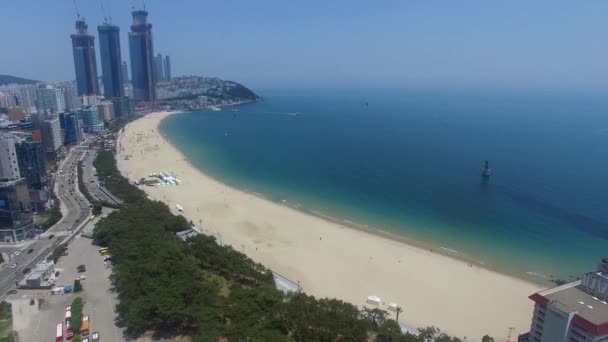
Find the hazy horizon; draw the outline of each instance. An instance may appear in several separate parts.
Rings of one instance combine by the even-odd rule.
[[[330,3],[315,1],[302,4],[273,1],[261,3],[239,2],[202,3],[194,1],[183,1],[178,4],[153,1],[146,2],[154,38],[154,52],[171,56],[174,76],[192,74],[230,79],[254,88],[282,85],[329,86],[364,85],[398,87],[515,88],[605,90],[608,86],[608,47],[602,34],[608,31],[605,15],[608,11],[608,2],[598,0],[585,2],[553,1],[494,3],[473,0],[455,3],[386,1],[379,5],[365,2],[340,0]],[[74,80],[74,70],[70,36],[74,31],[76,12],[72,1],[46,2],[27,0],[0,4],[4,19],[0,24],[0,30],[4,33],[4,53],[0,55],[0,73],[47,81]],[[123,60],[129,62],[127,38],[131,22],[130,4],[141,9],[141,1],[104,0],[87,2],[77,1],[80,14],[85,17],[90,31],[95,37],[99,64],[97,25],[103,22],[104,12],[120,29]]]

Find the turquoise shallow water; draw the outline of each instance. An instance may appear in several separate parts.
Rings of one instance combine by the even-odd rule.
[[[172,116],[162,123],[161,130],[197,166],[225,183],[304,209],[404,236],[507,272],[527,276],[568,278],[594,268],[600,258],[608,255],[608,152],[608,97],[603,94],[529,93],[474,91],[346,90],[325,89],[313,90],[292,89],[262,91],[265,101],[238,107],[239,111],[193,112]],[[489,159],[494,173],[486,183],[479,176],[484,159]]]

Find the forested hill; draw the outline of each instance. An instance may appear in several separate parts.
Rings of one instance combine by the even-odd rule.
[[[41,83],[40,81],[32,80],[14,76],[10,75],[0,75],[0,85],[17,84],[23,85],[26,84],[32,84]]]

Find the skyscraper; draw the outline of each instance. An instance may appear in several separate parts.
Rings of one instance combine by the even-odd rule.
[[[122,71],[123,71],[120,45],[119,30],[118,26],[106,22],[102,25],[98,26],[99,39],[104,95],[107,100],[116,97],[120,97],[124,96],[123,79]]]
[[[160,54],[156,54],[158,55],[154,58],[155,72],[157,82],[161,82],[165,81],[163,69],[163,56]]]
[[[165,56],[164,65],[164,80],[168,82],[169,81],[171,81],[172,77],[171,71],[170,56],[166,55],[168,56]]]
[[[128,69],[127,64],[124,60],[122,63],[122,78],[123,86],[127,84],[128,82]]]
[[[65,145],[71,145],[80,143],[81,139],[81,130],[79,117],[77,112],[73,112],[65,115],[64,142]]]
[[[94,42],[94,36],[87,32],[88,27],[84,19],[79,18],[76,22],[76,33],[71,35],[73,50],[77,87],[79,96],[90,95],[97,95],[99,92],[97,77],[96,60]]]
[[[133,88],[133,96],[136,101],[147,101],[151,102],[156,100],[156,91],[155,87],[156,83],[155,72],[153,57],[153,42],[151,29],[152,25],[147,22],[148,11],[132,11],[133,21],[129,35],[129,42],[131,66],[131,80]]]

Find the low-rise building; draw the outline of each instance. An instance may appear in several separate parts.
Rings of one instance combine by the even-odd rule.
[[[31,288],[35,288],[39,287],[44,286],[46,281],[51,278],[51,277],[55,271],[54,263],[51,259],[51,261],[46,261],[38,263],[34,269],[25,279],[25,286]]]

